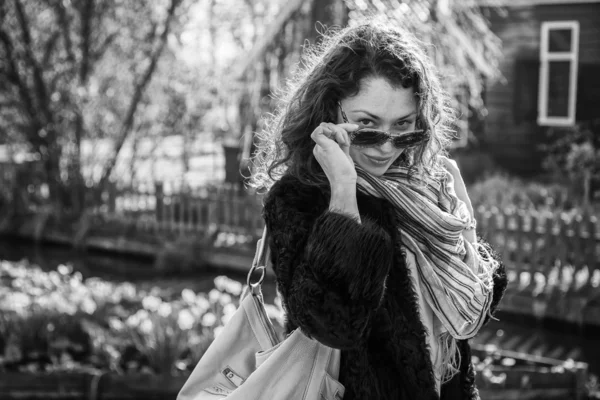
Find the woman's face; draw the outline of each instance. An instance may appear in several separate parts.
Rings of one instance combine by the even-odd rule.
[[[383,77],[368,78],[361,82],[360,90],[357,95],[343,99],[340,103],[341,107],[345,113],[349,122],[357,124],[362,128],[371,128],[388,132],[395,136],[414,130],[417,117],[417,102],[412,88],[392,87]],[[382,176],[394,161],[401,155],[404,149],[395,148],[390,140],[376,147],[361,147],[351,146],[349,152],[354,162],[364,170],[375,176]],[[340,111],[338,109],[338,123],[344,122]]]

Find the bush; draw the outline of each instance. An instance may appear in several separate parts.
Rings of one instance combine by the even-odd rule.
[[[563,180],[580,203],[587,207],[593,200],[600,200],[600,119],[583,122],[573,127],[555,128],[548,129],[549,144],[540,146],[546,153],[543,167],[559,180]]]
[[[568,186],[558,183],[545,183],[534,181],[527,181],[504,174],[497,174],[468,186],[468,193],[475,209],[480,206],[491,207],[497,207],[503,209],[524,209],[554,212],[573,212],[580,213],[585,211],[580,198],[571,191]],[[597,204],[596,210],[600,209]]]
[[[215,288],[207,294],[185,289],[176,294],[156,288],[142,290],[129,283],[114,283],[95,278],[83,280],[81,274],[64,265],[59,266],[57,271],[44,272],[39,268],[26,262],[14,263],[2,261],[0,267],[0,370],[19,371],[100,370],[119,372],[145,372],[170,375],[191,370],[237,308],[243,284],[223,276],[214,279]]]

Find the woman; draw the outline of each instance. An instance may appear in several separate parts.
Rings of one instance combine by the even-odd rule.
[[[270,187],[264,202],[264,217],[271,234],[269,244],[278,287],[286,313],[286,332],[300,327],[304,333],[329,346],[341,349],[340,381],[346,388],[344,400],[389,399],[478,399],[467,338],[473,337],[495,309],[507,284],[504,269],[482,242],[476,238],[473,211],[456,163],[443,156],[450,137],[450,110],[431,64],[413,36],[401,30],[369,23],[343,30],[328,39],[300,71],[280,109],[263,135],[254,180],[256,186]]]

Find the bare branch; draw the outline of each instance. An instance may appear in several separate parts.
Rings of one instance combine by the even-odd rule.
[[[165,46],[175,12],[182,0],[171,0],[170,6],[164,24],[163,30],[158,40],[158,45],[151,57],[150,62],[147,67],[140,80],[138,80],[124,120],[121,127],[119,134],[116,140],[114,151],[112,156],[105,165],[99,184],[100,188],[104,187],[108,181],[119,155],[121,149],[132,129],[135,114],[145,89],[150,81],[163,50]]]
[[[90,62],[91,42],[91,24],[94,13],[94,0],[85,0],[85,5],[81,9],[80,13],[81,21],[81,44],[80,48],[82,56],[79,73],[79,78],[80,84],[86,84],[91,68]]]
[[[303,6],[305,0],[289,0],[274,21],[267,29],[263,37],[254,46],[250,53],[246,55],[240,64],[242,64],[233,75],[234,77],[238,79],[242,78],[248,67],[258,60],[263,58],[264,54],[268,47],[274,40],[288,20]]]
[[[7,81],[17,87],[19,94],[29,116],[32,120],[36,119],[37,115],[34,103],[29,93],[29,90],[19,74],[17,65],[15,62],[12,42],[10,36],[5,31],[0,29],[0,41],[4,48],[6,55],[6,63],[8,67],[7,72],[6,70]]]
[[[58,22],[60,26],[63,38],[65,50],[67,54],[67,58],[70,63],[74,63],[75,59],[72,42],[70,36],[70,23],[64,3],[61,1],[52,1],[53,5],[58,18]]]
[[[47,105],[48,98],[46,86],[43,79],[43,75],[40,67],[33,54],[31,35],[29,29],[29,23],[24,11],[23,6],[19,0],[14,1],[19,24],[21,28],[21,34],[24,45],[26,57],[33,72],[34,83],[38,99],[38,105],[43,113],[47,123],[52,119],[49,111]]]
[[[114,31],[116,32],[109,33],[104,39],[91,54],[90,57],[91,62],[93,63],[99,60],[118,35],[118,31]]]
[[[46,65],[49,61],[54,50],[56,46],[56,44],[60,35],[58,32],[56,32],[52,34],[52,35],[44,47],[45,47],[44,53],[42,59],[42,65]]]

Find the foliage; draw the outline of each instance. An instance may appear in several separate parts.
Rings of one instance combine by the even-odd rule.
[[[567,185],[556,183],[547,184],[537,181],[529,181],[511,176],[507,174],[498,173],[469,185],[468,190],[469,196],[475,208],[480,206],[495,207],[507,210],[526,209],[552,213],[563,212],[579,213],[583,211],[579,197],[573,193]]]
[[[208,293],[195,293],[188,288],[176,294],[154,288],[148,290],[140,289],[129,283],[113,283],[96,278],[82,279],[81,274],[64,265],[59,266],[57,271],[43,272],[37,267],[26,262],[14,263],[3,261],[0,267],[0,370],[43,371],[99,369],[122,373],[139,372],[175,374],[179,371],[191,370],[237,308],[242,288],[240,283],[223,276],[214,279],[215,288]],[[266,305],[272,314],[277,311],[274,306]]]
[[[586,207],[596,196],[600,196],[600,119],[590,121],[581,123],[573,127],[565,128],[552,128],[548,130],[549,144],[543,145],[542,149],[546,152],[544,167],[562,181],[568,182],[571,190]]]
[[[360,20],[368,11],[410,27],[428,43],[448,85],[467,94],[471,104],[477,106],[483,76],[489,78],[497,74],[498,42],[476,6],[457,2],[417,1],[398,2],[386,1],[368,2],[333,0],[322,1],[210,0],[195,2],[188,0],[162,0],[158,2],[128,2],[119,0],[46,1],[17,0],[0,4],[0,142],[26,149],[41,166],[50,199],[63,207],[83,211],[85,187],[103,187],[109,178],[134,181],[155,176],[154,159],[159,156],[165,135],[183,137],[184,151],[175,159],[183,165],[183,180],[190,164],[189,144],[194,136],[208,134],[207,141],[222,138],[243,146],[245,158],[252,152],[252,133],[262,128],[262,115],[272,111],[277,104],[277,92],[298,63],[305,40],[315,41],[319,24],[330,26]]]
[[[72,207],[81,207],[80,188],[98,183],[99,187],[108,180],[118,159],[120,150],[132,131],[141,128],[136,123],[136,116],[146,123],[160,122],[167,117],[155,110],[170,110],[170,98],[163,88],[151,88],[152,77],[157,70],[170,71],[178,69],[160,63],[161,57],[170,52],[165,50],[169,35],[178,31],[185,20],[184,8],[181,0],[144,3],[103,0],[37,2],[24,0],[2,2],[0,8],[0,100],[0,131],[2,142],[24,143],[44,167],[51,200]],[[112,150],[109,154],[92,154],[101,157],[87,177],[82,176],[82,145],[84,139],[110,138]],[[66,186],[77,188],[73,197],[65,196]],[[167,72],[162,72],[162,83],[174,83]]]

